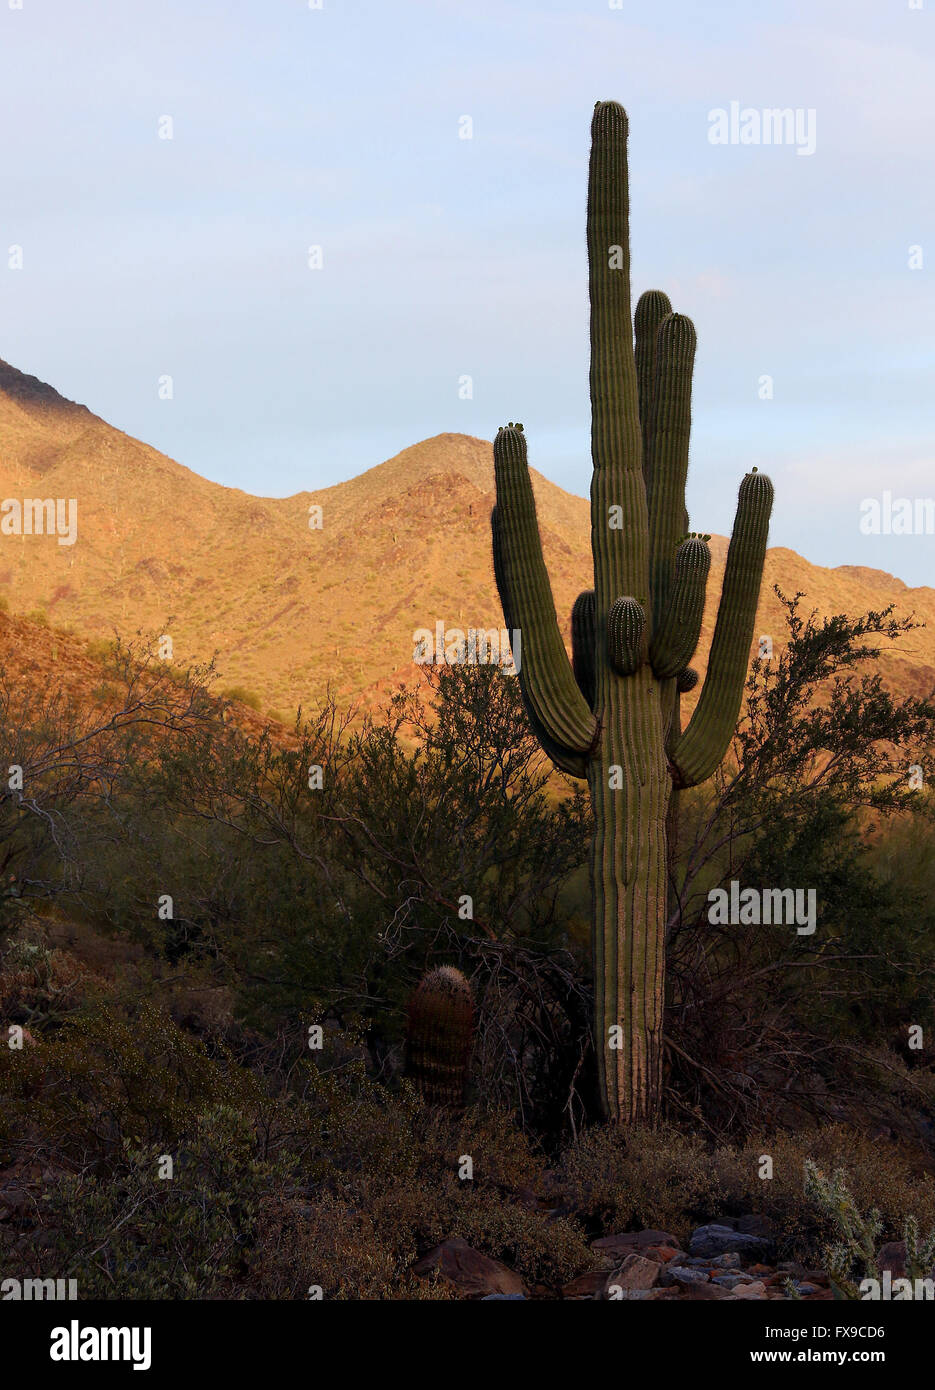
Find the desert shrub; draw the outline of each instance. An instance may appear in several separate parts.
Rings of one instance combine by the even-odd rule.
[[[411,1264],[430,1247],[454,1234],[513,1267],[529,1281],[559,1284],[593,1263],[582,1229],[572,1217],[556,1217],[528,1191],[544,1182],[544,1160],[506,1115],[475,1108],[456,1118],[426,1110],[407,1084],[396,1094],[367,1078],[360,1062],[345,1062],[337,1045],[315,1066],[302,1056],[283,1067],[245,1069],[229,1057],[212,1057],[161,1014],[146,1007],[130,1017],[115,1011],[69,1017],[55,1035],[0,1062],[4,1158],[17,1162],[41,1160],[47,1177],[35,1197],[39,1217],[22,1226],[5,1263],[28,1266],[39,1226],[43,1250],[57,1253],[57,1271],[78,1279],[82,1297],[307,1297],[310,1285],[320,1285],[328,1298],[446,1297],[443,1287],[412,1279]],[[457,1170],[465,1153],[474,1159],[474,1181],[462,1181]],[[172,1179],[159,1178],[159,1163],[168,1155],[176,1166]]]
[[[49,946],[37,933],[10,937],[0,953],[0,1014],[7,1022],[27,1025],[32,1033],[57,1025],[83,1001],[100,991],[102,981],[70,952]]]
[[[445,1297],[444,1290],[430,1287],[401,1273],[391,1252],[382,1245],[370,1215],[354,1211],[328,1193],[313,1203],[274,1202],[265,1214],[260,1237],[250,1257],[251,1279],[267,1298],[307,1299],[314,1287],[320,1288],[323,1298],[345,1300],[380,1300]]]
[[[930,846],[935,801],[907,771],[914,764],[931,777],[935,710],[932,699],[896,698],[873,665],[889,643],[901,642],[917,626],[911,618],[896,620],[889,609],[857,617],[805,615],[798,595],[788,599],[776,590],[786,615],[787,639],[772,661],[754,660],[733,751],[710,784],[682,800],[674,908],[667,945],[670,1114],[700,1116],[711,1132],[742,1135],[762,1128],[849,1117],[856,1122],[894,1124],[904,1111],[909,1132],[917,1114],[935,1117],[920,1090],[909,1113],[903,1076],[881,1086],[880,1051],[908,1021],[934,1026],[935,933],[930,874],[887,864],[886,842],[906,838]],[[733,879],[750,888],[804,888],[816,895],[817,930],[800,936],[792,925],[711,924],[706,895]]]
[[[914,1213],[925,1228],[935,1225],[935,1176],[922,1148],[884,1140],[848,1126],[829,1124],[797,1132],[782,1131],[753,1138],[738,1147],[720,1146],[712,1156],[712,1165],[725,1200],[724,1213],[737,1214],[754,1210],[772,1219],[786,1255],[818,1263],[827,1244],[834,1239],[833,1225],[804,1189],[803,1173],[807,1161],[830,1173],[845,1168],[855,1202],[863,1209],[879,1208],[884,1239],[900,1239],[906,1213]],[[759,1178],[761,1155],[769,1155],[773,1162],[773,1178],[766,1180]]]
[[[846,1126],[830,1124],[798,1132],[782,1131],[751,1137],[743,1143],[711,1143],[667,1125],[621,1132],[610,1126],[595,1126],[567,1149],[556,1169],[554,1186],[590,1228],[607,1233],[641,1227],[659,1227],[685,1240],[693,1225],[721,1217],[761,1214],[773,1223],[783,1256],[816,1263],[834,1231],[803,1190],[803,1166],[810,1158],[829,1171],[844,1167],[857,1205],[880,1208],[885,1238],[899,1238],[905,1213],[914,1212],[924,1229],[935,1224],[935,1178],[922,1149],[880,1139]],[[771,1157],[773,1178],[761,1178],[763,1155]]]
[[[823,1263],[829,1272],[835,1293],[848,1299],[859,1300],[862,1296],[857,1283],[864,1279],[879,1279],[880,1269],[877,1260],[877,1249],[885,1224],[877,1207],[862,1213],[847,1185],[847,1176],[844,1170],[837,1170],[827,1177],[812,1160],[806,1160],[804,1167],[804,1192],[807,1199],[833,1229],[833,1241],[824,1248]],[[905,1245],[905,1275],[911,1281],[930,1279],[935,1258],[935,1226],[922,1236],[917,1218],[910,1213],[903,1218],[902,1239]]]
[[[224,690],[221,695],[228,700],[238,702],[256,711],[262,709],[262,701],[256,693],[241,685],[235,685]]]
[[[29,1135],[36,1152],[81,1169],[93,1164],[100,1172],[120,1162],[126,1141],[135,1146],[160,1145],[163,1152],[197,1131],[200,1113],[210,1104],[239,1105],[256,1090],[251,1074],[208,1057],[200,1044],[178,1028],[165,1013],[145,1004],[133,1018],[102,1008],[69,1016],[58,1032],[20,1051],[0,1048],[0,1095],[4,1096],[0,1141],[10,1145],[15,1136]]]
[[[641,1227],[661,1228],[683,1238],[693,1222],[705,1219],[723,1203],[724,1195],[711,1164],[709,1150],[701,1138],[681,1133],[669,1124],[653,1128],[634,1127],[623,1131],[613,1126],[594,1126],[564,1152],[557,1171],[556,1186],[590,1227],[603,1234]]]
[[[134,1148],[127,1142],[120,1163],[104,1177],[87,1171],[55,1177],[42,1201],[43,1222],[53,1234],[49,1252],[58,1255],[63,1275],[76,1278],[81,1298],[152,1299],[201,1298],[228,1295],[245,1272],[245,1253],[255,1242],[265,1205],[294,1178],[293,1166],[283,1158],[259,1158],[256,1137],[247,1119],[225,1105],[199,1113],[197,1131],[175,1158],[172,1178],[159,1177],[162,1147]]]
[[[417,1183],[394,1183],[367,1203],[366,1210],[403,1269],[428,1249],[456,1235],[491,1257],[500,1259],[530,1282],[559,1286],[595,1263],[583,1233],[575,1221],[534,1210],[514,1198],[459,1179],[456,1175],[432,1176],[424,1172]]]

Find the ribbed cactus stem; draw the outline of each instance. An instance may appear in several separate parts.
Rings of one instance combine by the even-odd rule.
[[[644,477],[648,495],[649,489],[648,465],[649,466],[655,372],[657,333],[660,323],[673,311],[668,295],[658,290],[648,290],[640,296],[634,314],[635,348],[635,358],[637,373],[640,421],[643,438],[643,461]]]
[[[769,477],[753,471],[741,481],[734,524],[724,574],[721,597],[705,679],[695,711],[671,758],[680,788],[696,785],[713,775],[724,758],[737,721],[750,654],[774,493]]]
[[[583,777],[587,775],[586,759],[570,750],[550,736],[549,732],[538,718],[528,690],[529,674],[524,668],[521,641],[520,664],[518,678],[523,704],[531,726],[544,751],[559,769],[572,776]],[[498,509],[495,505],[491,513],[492,545],[494,573],[507,630],[512,636],[517,627],[514,617],[514,606],[511,596],[507,558],[504,549]]]
[[[512,618],[511,626],[520,628],[522,635],[521,677],[524,691],[538,722],[555,745],[572,754],[588,753],[596,737],[596,722],[575,681],[557,622],[551,588],[541,549],[533,491],[527,464],[525,436],[514,425],[499,429],[493,446],[497,495],[497,517]]]
[[[676,554],[674,579],[668,601],[653,637],[649,656],[656,674],[661,679],[673,677],[686,667],[696,649],[703,619],[707,579],[710,566],[710,553],[707,542],[695,536],[681,543]]]
[[[575,601],[571,612],[572,664],[576,681],[590,708],[593,708],[595,692],[595,595],[593,589],[582,592]]]
[[[461,971],[451,966],[441,966],[425,974],[409,1000],[406,1052],[406,1072],[427,1104],[457,1110],[464,1107],[474,1027],[474,1006],[470,985]]]
[[[611,666],[619,675],[631,675],[635,673],[644,658],[643,643],[646,622],[643,607],[631,597],[624,597],[616,600],[612,606],[608,618],[608,653]]]
[[[591,524],[594,588],[579,596],[572,611],[573,664],[569,664],[559,632],[539,539],[523,434],[511,425],[497,434],[494,449],[498,501],[492,517],[495,571],[507,625],[522,628],[522,685],[533,728],[559,767],[587,775],[594,814],[591,866],[596,1055],[606,1112],[621,1122],[654,1116],[661,1096],[665,934],[667,913],[667,824],[674,850],[677,826],[676,790],[712,773],[726,752],[741,700],[760,584],[772,490],[767,479],[754,473],[743,481],[705,685],[687,731],[680,734],[679,697],[699,680],[689,665],[700,631],[710,557],[706,537],[689,537],[685,499],[695,327],[657,290],[641,296],[631,325],[630,306],[626,114],[614,101],[595,107],[589,173],[587,232],[590,307],[592,440]]]

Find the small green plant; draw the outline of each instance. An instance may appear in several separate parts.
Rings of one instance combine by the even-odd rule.
[[[835,1298],[857,1300],[862,1297],[858,1284],[865,1279],[878,1279],[880,1274],[876,1248],[885,1227],[878,1208],[874,1208],[866,1215],[862,1215],[846,1184],[846,1173],[838,1168],[828,1178],[811,1159],[806,1159],[804,1188],[806,1196],[833,1225],[839,1239],[825,1248],[824,1257]],[[904,1219],[903,1234],[906,1250],[906,1277],[911,1281],[928,1278],[935,1256],[935,1228],[921,1241],[917,1219],[911,1214]]]

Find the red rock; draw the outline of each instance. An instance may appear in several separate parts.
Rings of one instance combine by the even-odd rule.
[[[520,1276],[499,1262],[472,1248],[462,1238],[451,1238],[440,1244],[413,1265],[413,1272],[421,1277],[435,1273],[467,1297],[478,1298],[493,1293],[526,1295],[526,1289]]]
[[[562,1297],[569,1300],[598,1299],[602,1296],[608,1280],[607,1270],[586,1272],[578,1276],[562,1288]]]
[[[619,1266],[612,1272],[607,1281],[608,1297],[612,1288],[616,1286],[623,1290],[646,1290],[653,1287],[659,1275],[660,1267],[658,1263],[639,1254],[634,1253],[627,1256]]]
[[[591,1248],[599,1253],[614,1256],[623,1256],[631,1253],[642,1252],[649,1247],[670,1247],[674,1250],[680,1249],[678,1239],[669,1233],[658,1230],[648,1229],[637,1232],[618,1233],[597,1239],[591,1243]]]
[[[676,1248],[669,1246],[649,1246],[640,1252],[647,1258],[655,1261],[660,1264],[668,1264],[679,1252]]]

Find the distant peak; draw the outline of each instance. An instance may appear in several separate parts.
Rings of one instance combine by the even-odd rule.
[[[82,412],[90,416],[91,412],[85,406],[65,398],[51,386],[37,378],[21,371],[0,358],[0,391],[27,413],[67,413]]]

